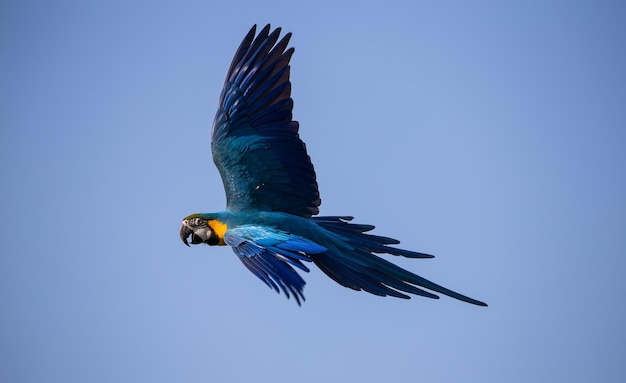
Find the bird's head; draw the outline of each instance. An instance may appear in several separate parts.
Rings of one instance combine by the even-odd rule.
[[[207,216],[200,214],[193,214],[183,219],[180,230],[180,235],[181,239],[185,245],[189,246],[188,240],[191,236],[191,244],[196,244],[205,243],[209,245],[226,245],[223,238],[227,228],[227,225],[215,219],[208,218]]]

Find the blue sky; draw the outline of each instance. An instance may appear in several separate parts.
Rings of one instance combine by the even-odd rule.
[[[301,6],[295,2],[54,2],[4,1],[0,7],[0,208],[2,213],[0,251],[0,382],[281,382],[386,381],[437,382],[624,381],[626,344],[626,135],[625,6],[613,1],[413,2],[363,2],[358,7],[323,1]],[[405,248],[437,255],[433,260],[393,260],[411,271],[490,304],[486,309],[449,299],[385,299],[341,288],[316,269],[308,274],[303,308],[275,294],[245,269],[228,248],[184,247],[177,234],[181,218],[191,213],[221,210],[225,201],[219,176],[210,159],[210,127],[226,70],[241,39],[253,24],[280,26],[294,33],[292,69],[294,113],[316,168],[322,199],[322,215],[354,215],[358,222],[376,224],[376,234],[398,237]]]

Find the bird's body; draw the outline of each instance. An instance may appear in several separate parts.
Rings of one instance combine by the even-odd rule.
[[[299,305],[304,298],[302,293],[305,282],[295,269],[309,272],[307,264],[313,263],[339,284],[355,290],[363,290],[377,295],[409,298],[408,293],[434,298],[438,297],[422,288],[444,294],[469,303],[485,306],[483,303],[440,286],[399,267],[375,254],[384,253],[411,258],[432,258],[430,255],[392,247],[400,242],[391,238],[368,234],[375,226],[350,223],[353,217],[345,216],[316,217],[321,202],[313,166],[298,133],[299,124],[291,119],[293,102],[290,96],[289,63],[294,48],[286,49],[290,33],[278,41],[280,28],[270,33],[268,25],[256,35],[254,26],[240,45],[228,73],[213,126],[211,147],[214,161],[221,175],[227,198],[227,209],[216,213],[192,214],[183,220],[180,235],[184,243],[217,245],[230,245],[246,267],[269,286],[295,298]]]

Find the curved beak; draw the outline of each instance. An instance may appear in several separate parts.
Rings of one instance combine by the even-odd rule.
[[[186,221],[183,221],[183,222],[180,229],[180,237],[184,244],[189,247],[190,246],[188,242],[188,240],[189,236],[193,234],[193,231],[187,226]]]

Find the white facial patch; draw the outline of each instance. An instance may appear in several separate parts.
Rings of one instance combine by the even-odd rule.
[[[204,227],[200,226],[201,227],[197,227],[191,228],[194,230],[194,234],[201,238],[203,241],[207,241],[208,239],[211,235],[211,228],[207,226]]]

